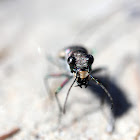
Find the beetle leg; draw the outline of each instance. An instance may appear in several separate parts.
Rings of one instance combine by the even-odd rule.
[[[51,99],[53,94],[51,92],[50,87],[49,89],[48,79],[53,78],[57,78],[65,76],[69,77],[69,75],[67,74],[61,73],[57,73],[59,74],[49,74],[45,76],[44,81],[45,86],[46,90],[49,94],[50,99]]]
[[[67,94],[64,105],[63,111],[64,115],[66,111],[66,105],[69,94],[70,91],[76,80],[76,77],[75,79],[71,85],[67,93]]]
[[[72,77],[69,77],[65,79],[60,86],[56,89],[55,94],[56,99],[60,112],[62,112],[62,108],[59,100],[57,94],[58,96],[58,94],[62,89],[69,81],[71,78]]]
[[[113,99],[108,91],[102,84],[103,83],[101,83],[96,79],[92,76],[90,74],[91,80],[92,80],[96,82],[105,92],[109,98],[111,102],[111,109],[113,109],[113,104],[114,106]]]

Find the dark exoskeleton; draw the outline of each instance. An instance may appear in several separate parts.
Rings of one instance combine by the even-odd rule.
[[[110,108],[113,108],[113,100],[107,89],[96,79],[90,74],[93,72],[92,67],[92,65],[94,61],[94,57],[90,54],[88,54],[88,52],[84,47],[80,46],[72,46],[67,48],[66,48],[61,51],[60,50],[59,57],[62,59],[66,62],[69,70],[69,72],[57,74],[51,74],[47,75],[46,79],[48,79],[50,77],[56,77],[65,76],[66,78],[62,84],[56,89],[55,94],[56,99],[59,107],[60,111],[61,112],[65,113],[66,104],[69,93],[71,89],[75,82],[77,82],[77,86],[81,87],[82,89],[82,86],[85,86],[85,89],[89,84],[89,80],[93,80],[97,84],[103,89],[109,98],[111,102],[112,107]],[[73,76],[73,74],[75,78],[67,93],[63,109],[61,106],[57,95],[66,84]]]

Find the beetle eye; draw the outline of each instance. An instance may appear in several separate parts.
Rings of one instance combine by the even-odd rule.
[[[75,63],[75,57],[71,56],[70,56],[67,61],[69,65],[74,65]]]
[[[88,56],[87,54],[87,60],[89,64],[92,64],[94,61],[94,57],[93,56],[89,54]]]

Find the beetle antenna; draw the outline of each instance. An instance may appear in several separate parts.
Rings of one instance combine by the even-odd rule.
[[[102,84],[103,83],[101,83],[96,79],[92,76],[90,74],[91,80],[92,80],[96,82],[105,92],[109,98],[111,102],[111,109],[113,109],[114,103],[113,104],[113,99],[108,91]]]
[[[64,115],[66,111],[66,105],[67,101],[70,91],[76,80],[76,78],[75,78],[68,91],[67,94],[64,105],[63,111]]]

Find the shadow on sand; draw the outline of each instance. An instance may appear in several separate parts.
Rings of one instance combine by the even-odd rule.
[[[111,112],[111,116],[108,121],[109,121],[109,125],[107,126],[110,128],[107,128],[109,132],[113,132],[114,131],[116,119],[122,116],[128,112],[132,105],[130,101],[128,99],[126,95],[128,95],[123,91],[124,90],[120,88],[114,80],[109,80],[111,79],[107,77],[109,76],[97,76],[92,74],[94,78],[98,79],[107,89],[112,97],[113,98],[114,106],[112,110],[110,108]],[[111,107],[111,103],[109,99],[103,89],[94,82],[91,81],[89,86],[88,89],[91,90],[91,94],[93,94],[97,96],[101,102],[101,104],[107,103],[109,107]]]
[[[102,75],[97,76],[96,74],[100,71],[102,70],[102,68],[98,68],[100,69],[94,70],[94,74],[92,74],[93,77],[97,79],[106,87],[113,99],[114,105],[113,109],[111,111],[111,103],[108,97],[102,88],[93,81],[90,81],[89,86],[86,88],[92,92],[89,92],[95,96],[93,97],[97,96],[97,100],[98,98],[101,102],[101,105],[104,105],[102,104],[107,103],[110,110],[109,118],[107,118],[108,124],[107,128],[107,132],[112,133],[114,131],[115,127],[116,120],[125,114],[129,111],[132,105],[130,101],[128,99],[125,92],[119,87],[115,81],[111,80],[110,79],[109,77],[105,75],[101,76]],[[100,109],[101,109],[101,106],[100,107],[95,109],[95,110],[92,109],[84,111],[84,113],[78,117],[75,117],[72,121],[71,123],[74,123],[79,121],[87,115],[91,114]],[[63,126],[63,128],[69,127],[70,125],[66,126]],[[75,102],[77,102],[76,100]],[[74,105],[74,102],[73,103]]]

